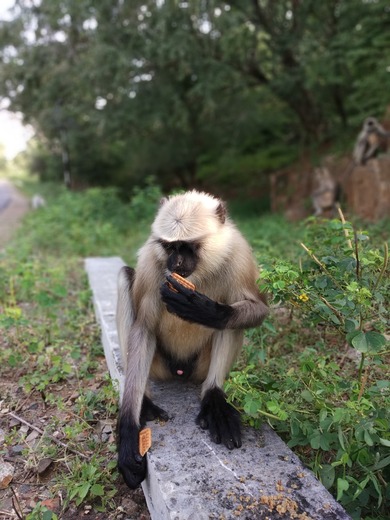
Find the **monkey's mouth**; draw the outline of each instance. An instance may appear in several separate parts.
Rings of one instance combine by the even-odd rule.
[[[187,278],[191,273],[190,271],[185,270],[175,269],[172,273],[174,272],[175,273],[183,277],[183,278]]]

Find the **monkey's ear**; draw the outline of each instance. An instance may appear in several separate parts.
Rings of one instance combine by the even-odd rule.
[[[163,197],[160,199],[159,206],[160,207],[162,207],[168,200],[168,198],[167,197]]]
[[[221,200],[216,210],[216,214],[221,223],[224,224],[226,219],[227,212],[225,203],[222,201]]]

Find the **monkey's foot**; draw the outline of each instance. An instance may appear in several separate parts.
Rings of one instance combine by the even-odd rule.
[[[145,395],[143,399],[140,420],[141,424],[144,425],[147,421],[151,421],[157,419],[164,421],[168,421],[169,417],[166,411],[154,404],[151,399],[146,396]]]
[[[130,421],[124,418],[120,418],[118,426],[118,469],[122,475],[127,485],[132,489],[136,489],[146,477],[147,467],[147,463],[146,456],[141,456],[139,450],[139,428]]]
[[[223,391],[219,388],[214,388],[207,391],[201,403],[201,409],[196,421],[202,429],[209,429],[211,438],[217,444],[223,443],[229,449],[238,448],[242,446],[241,436],[240,414],[234,407],[227,403]]]

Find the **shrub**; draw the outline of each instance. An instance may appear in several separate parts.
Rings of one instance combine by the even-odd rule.
[[[388,248],[386,243],[381,250],[373,247],[366,232],[354,230],[351,224],[336,220],[324,221],[309,219],[302,247],[303,256],[298,263],[278,259],[264,266],[262,274],[263,286],[271,295],[275,304],[287,307],[293,319],[282,339],[286,354],[275,359],[267,359],[267,336],[276,337],[276,331],[269,323],[264,329],[260,359],[253,346],[250,335],[246,358],[251,364],[244,369],[232,373],[227,385],[230,398],[238,402],[250,423],[257,425],[265,418],[288,440],[288,444],[297,451],[354,518],[385,511],[389,499],[390,461],[390,383],[388,379],[389,343],[386,334],[389,318],[390,281],[388,274]],[[259,361],[267,366],[267,370],[259,370]],[[291,348],[285,345],[296,342]]]

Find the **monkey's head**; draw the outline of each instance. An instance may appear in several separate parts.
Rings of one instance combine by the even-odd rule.
[[[217,268],[219,256],[223,254],[227,242],[226,231],[226,222],[227,218],[225,205],[221,200],[203,192],[192,191],[162,199],[159,211],[152,226],[152,234],[154,241],[159,245],[158,258],[164,263],[168,271],[177,273],[184,277],[188,277],[196,270],[209,270]]]
[[[372,117],[367,117],[369,118],[366,118],[363,125],[364,129],[368,131],[372,131],[376,129],[379,125],[379,124],[376,118]]]

